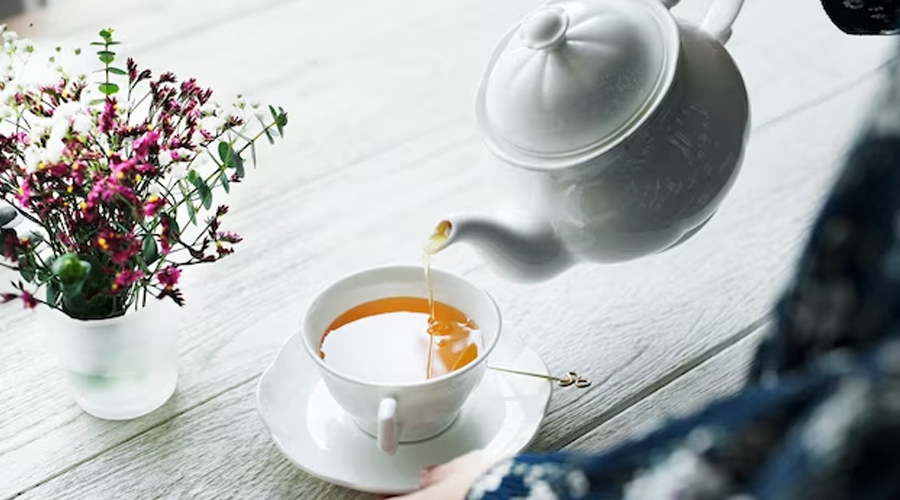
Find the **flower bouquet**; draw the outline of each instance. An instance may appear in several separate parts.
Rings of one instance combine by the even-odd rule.
[[[177,325],[167,325],[164,332],[149,323],[171,318],[166,314],[142,314],[142,309],[162,300],[182,306],[186,302],[178,282],[184,267],[216,262],[232,253],[241,237],[222,228],[229,207],[214,203],[214,198],[243,180],[249,160],[255,166],[257,141],[281,137],[288,120],[283,109],[246,103],[240,96],[228,108],[212,101],[212,90],[200,87],[194,79],[179,80],[171,73],[154,74],[129,58],[121,68],[112,29],[103,30],[91,45],[98,61],[95,71],[79,73],[66,65],[63,60],[82,61],[89,55],[57,48],[49,58],[50,77],[25,78],[36,52],[35,45],[0,26],[0,265],[19,274],[9,289],[0,293],[0,302],[18,301],[27,308],[42,306],[54,310],[52,326],[61,361],[75,389],[76,400],[89,412],[109,418],[127,418],[161,405],[175,389],[171,373],[164,382],[152,381],[154,366],[171,364],[173,342],[163,339],[167,335],[177,339]],[[156,400],[121,403],[103,387],[116,386],[119,378],[133,379],[125,391],[138,395],[140,383],[161,394]]]

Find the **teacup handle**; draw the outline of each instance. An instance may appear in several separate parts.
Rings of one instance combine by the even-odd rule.
[[[397,401],[392,397],[387,397],[382,399],[379,405],[377,417],[377,440],[380,450],[388,455],[392,455],[396,452],[397,446],[397,430],[396,413]]]

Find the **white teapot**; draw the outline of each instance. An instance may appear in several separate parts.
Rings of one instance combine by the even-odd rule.
[[[738,174],[749,128],[749,103],[741,74],[724,46],[744,0],[716,0],[700,27],[676,20],[668,11],[678,0],[550,0],[512,29],[497,47],[482,78],[476,102],[476,117],[480,131],[493,156],[490,161],[511,178],[509,193],[513,202],[490,213],[455,214],[440,223],[429,251],[433,253],[461,241],[475,245],[501,275],[521,282],[549,279],[577,262],[616,263],[664,251],[690,237],[710,219]]]

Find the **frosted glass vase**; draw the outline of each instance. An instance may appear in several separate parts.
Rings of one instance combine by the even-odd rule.
[[[133,419],[151,412],[164,404],[175,391],[178,375],[178,307],[172,304],[152,299],[148,306],[137,311],[132,310],[120,317],[98,320],[77,320],[57,311],[44,312],[43,318],[49,341],[57,356],[72,395],[82,409],[95,417],[111,420]]]

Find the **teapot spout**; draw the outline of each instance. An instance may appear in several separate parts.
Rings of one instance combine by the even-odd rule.
[[[504,216],[484,214],[455,214],[440,222],[424,250],[432,255],[456,243],[468,243],[474,246],[498,275],[516,282],[530,283],[548,280],[574,264],[574,260],[549,223],[524,216]]]

